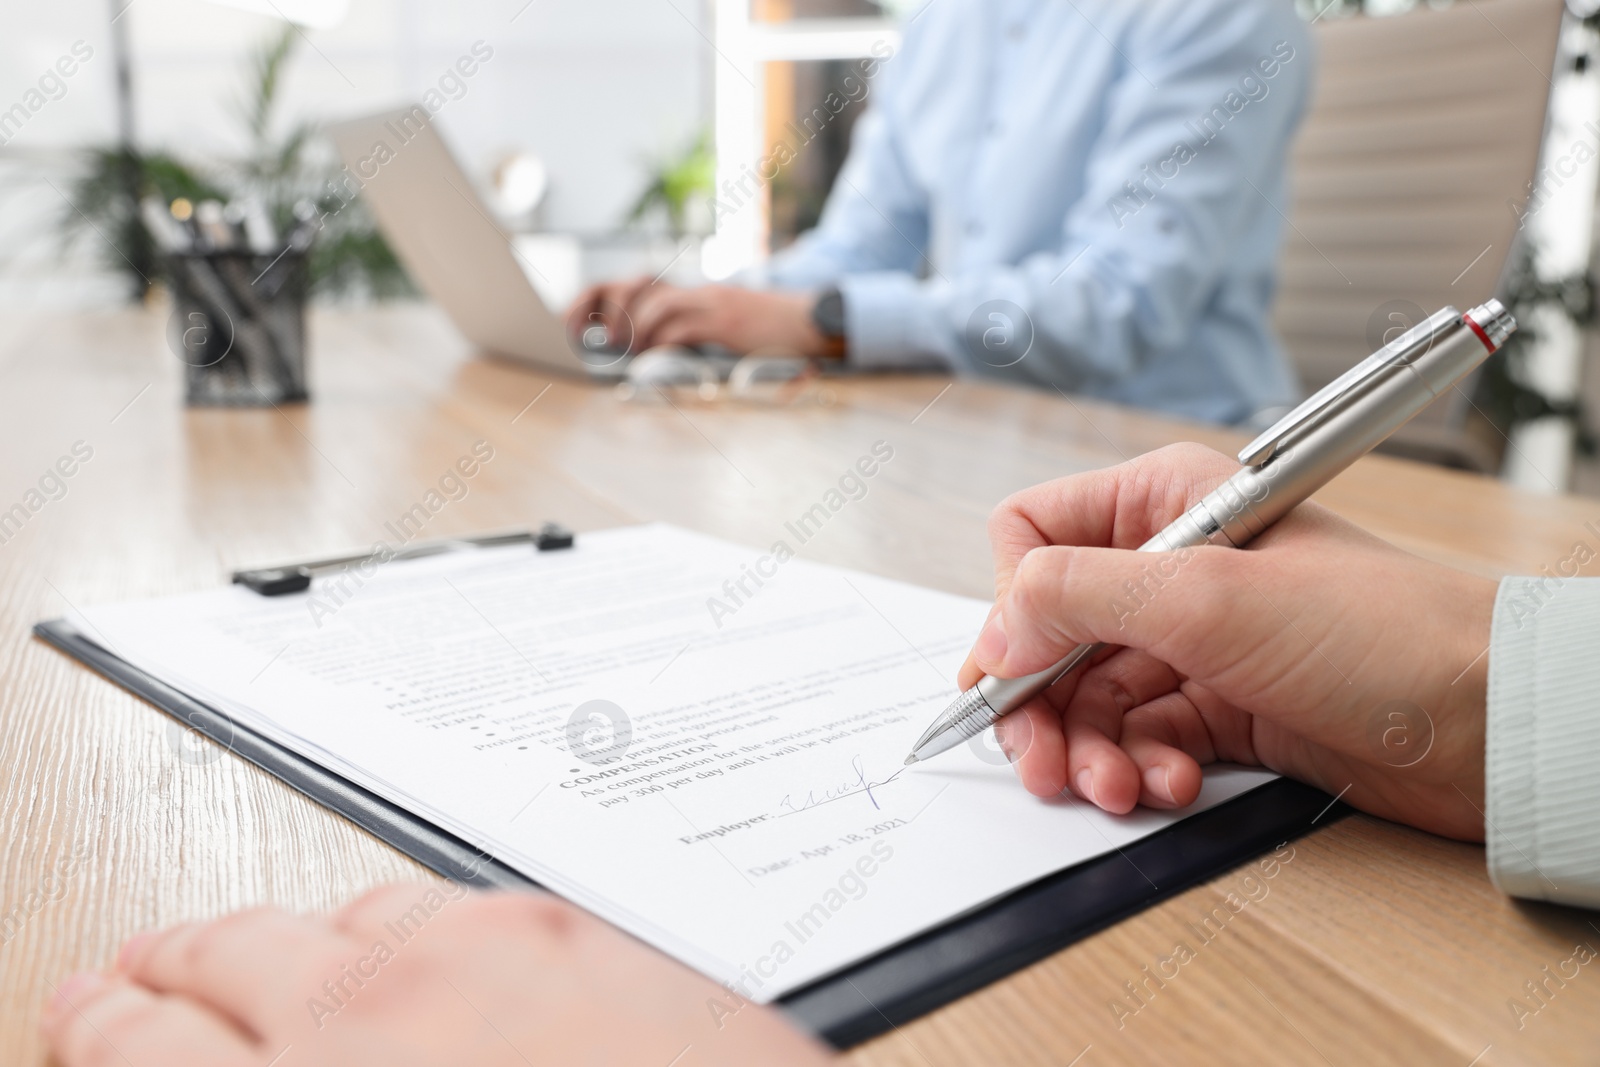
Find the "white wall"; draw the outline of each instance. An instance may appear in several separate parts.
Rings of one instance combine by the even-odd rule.
[[[680,149],[710,117],[707,13],[700,0],[355,0],[340,27],[312,32],[294,60],[286,85],[285,117],[338,118],[416,98],[479,39],[494,49],[494,55],[438,117],[442,128],[470,169],[485,170],[506,150],[525,147],[545,157],[553,182],[543,219],[549,228],[598,232],[614,227],[642,186],[648,163]],[[61,185],[71,148],[114,138],[115,110],[109,19],[118,0],[9,0],[0,19],[0,113],[11,106],[79,39],[95,53],[68,82],[65,96],[44,105],[0,151],[0,302],[94,302],[115,291],[87,284],[83,262],[54,263],[53,222],[66,206],[43,178]],[[245,56],[256,42],[277,31],[278,20],[195,0],[133,0],[123,16],[131,36],[140,141],[197,160],[242,150],[241,125],[230,109],[243,91]]]

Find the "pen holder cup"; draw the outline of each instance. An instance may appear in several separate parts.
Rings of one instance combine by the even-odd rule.
[[[290,249],[276,256],[236,252],[176,253],[166,257],[174,307],[168,330],[168,345],[185,365],[186,402],[191,406],[263,407],[306,400],[305,311],[308,289],[308,263],[305,251]]]

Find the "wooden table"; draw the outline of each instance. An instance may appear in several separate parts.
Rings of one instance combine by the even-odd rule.
[[[210,587],[234,566],[369,544],[480,438],[498,450],[464,498],[431,519],[430,536],[560,520],[581,530],[659,519],[763,547],[878,439],[896,450],[869,492],[805,548],[809,557],[981,597],[992,593],[985,515],[1009,491],[1186,438],[1236,448],[1236,436],[1046,394],[922,377],[835,384],[835,403],[789,410],[623,403],[610,391],[474,358],[433,310],[409,307],[315,317],[314,405],[274,411],[184,411],[162,310],[0,319],[0,512],[19,500],[80,440],[94,455],[0,552],[0,1064],[42,1062],[35,1026],[51,980],[106,962],[133,932],[267,902],[295,909],[329,909],[382,882],[423,874],[414,863],[238,759],[189,743],[164,716],[28,636],[32,623],[78,605]],[[849,1055],[860,1067],[1028,1064],[1274,1063],[1536,1064],[1600,1062],[1600,972],[1585,968],[1518,1029],[1510,1005],[1533,979],[1600,935],[1589,913],[1509,902],[1487,882],[1481,849],[1356,816],[1302,839],[1269,888],[1133,1015],[1112,1008],[1224,895],[1239,890],[1244,869],[1193,889]],[[1325,492],[1324,503],[1409,549],[1487,574],[1532,570],[1564,558],[1600,513],[1600,501],[1527,496],[1486,480],[1370,458]]]

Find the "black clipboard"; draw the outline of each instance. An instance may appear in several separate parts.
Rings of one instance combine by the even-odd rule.
[[[1120,849],[1057,873],[1015,891],[975,913],[964,916],[785,996],[777,1004],[797,1023],[841,1050],[868,1040],[1041,959],[1074,942],[1349,812],[1347,806],[1308,786],[1282,778]],[[61,619],[36,624],[34,635],[357,825],[441,875],[479,888],[534,889],[537,883],[467,842],[254,732],[121,659]]]

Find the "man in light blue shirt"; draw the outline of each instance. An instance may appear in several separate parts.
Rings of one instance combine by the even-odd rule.
[[[721,344],[740,352],[778,346],[812,355],[841,354],[853,367],[878,371],[927,366],[1042,386],[1225,424],[1251,421],[1294,401],[1297,385],[1267,322],[1286,204],[1285,161],[1312,80],[1309,35],[1289,0],[931,0],[908,22],[900,54],[885,63],[819,225],[740,285],[681,289],[642,280],[594,288],[573,309],[578,319],[599,315],[637,350],[659,344]]]

